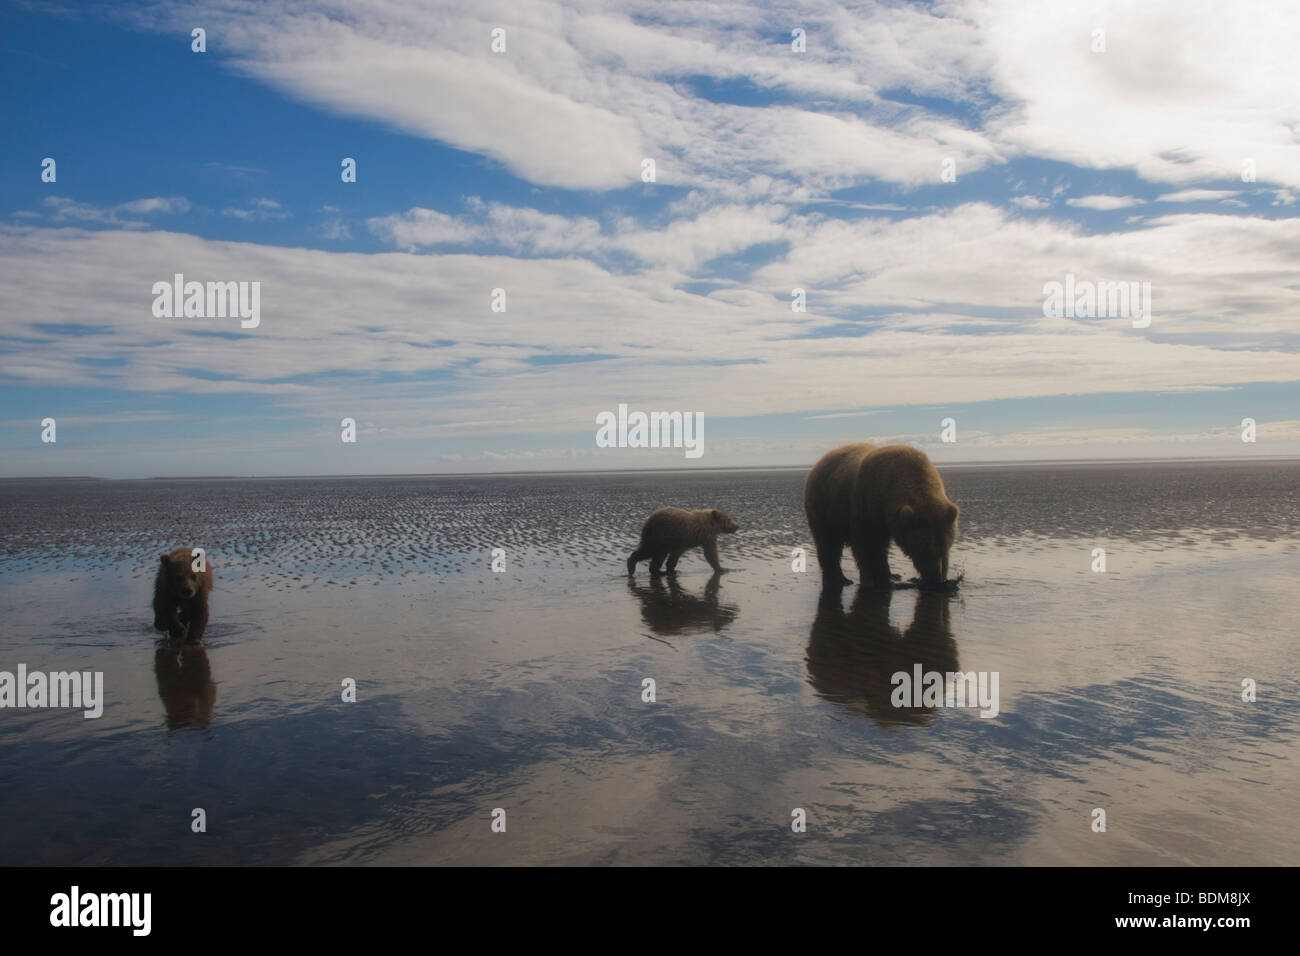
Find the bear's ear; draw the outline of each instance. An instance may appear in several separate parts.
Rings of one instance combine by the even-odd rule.
[[[161,564],[166,565],[169,559],[169,555],[165,553],[161,555]]]
[[[716,520],[721,520],[723,516],[719,509],[712,509],[711,513],[711,517]]]
[[[954,523],[958,517],[959,511],[958,507],[954,504],[950,504],[946,512],[946,519],[949,524]]]
[[[909,505],[904,505],[898,512],[898,518],[902,521],[906,522],[911,520],[915,513],[913,508]]]

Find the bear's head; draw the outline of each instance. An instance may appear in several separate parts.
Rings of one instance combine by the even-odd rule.
[[[187,599],[194,598],[200,589],[199,574],[193,570],[191,560],[184,556],[175,559],[169,554],[162,554],[161,559],[162,572],[166,579],[170,593],[177,597]]]
[[[712,509],[709,516],[715,529],[720,533],[733,533],[737,531],[738,527],[728,514],[724,511],[719,509]]]
[[[949,502],[931,511],[920,511],[906,505],[899,509],[895,517],[894,538],[903,552],[913,563],[924,587],[939,587],[947,580],[949,553],[956,536],[959,509],[954,503]]]

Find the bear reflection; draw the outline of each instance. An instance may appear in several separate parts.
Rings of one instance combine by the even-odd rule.
[[[212,678],[206,650],[202,645],[169,643],[156,648],[154,668],[160,697],[166,710],[166,724],[169,730],[193,727],[204,729],[210,725],[216,694],[216,685]]]
[[[841,607],[839,588],[829,588],[823,591],[807,649],[806,660],[810,682],[819,695],[836,702],[852,713],[871,717],[880,727],[929,723],[935,707],[894,707],[890,698],[896,688],[891,676],[901,671],[911,674],[916,663],[925,671],[958,671],[957,645],[951,634],[948,594],[918,590],[913,620],[904,631],[889,624],[889,608],[895,592],[891,589],[859,588],[847,613]]]
[[[680,585],[675,573],[653,576],[648,585],[640,585],[630,578],[628,582],[629,590],[641,600],[643,621],[657,634],[666,636],[721,631],[735,620],[739,611],[734,605],[719,603],[720,575],[714,574],[707,583],[702,597],[684,590]]]

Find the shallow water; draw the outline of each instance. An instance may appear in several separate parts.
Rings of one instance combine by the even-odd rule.
[[[303,863],[769,863],[1294,864],[1300,861],[1296,621],[1300,616],[1300,462],[944,468],[949,494],[963,509],[951,571],[965,575],[959,592],[820,595],[815,555],[799,573],[791,550],[811,547],[799,504],[803,471],[568,476],[0,483],[0,669],[103,671],[106,703],[98,721],[68,709],[0,709],[0,864]],[[684,557],[675,582],[622,570],[644,516],[663,504],[727,507],[742,529],[720,543],[728,573],[713,581],[699,551]],[[216,575],[211,624],[201,647],[169,648],[152,632],[149,599],[157,554],[184,544],[205,546]],[[893,706],[893,673],[923,670],[997,672],[998,715],[971,708]],[[343,679],[356,680],[357,703],[340,701]],[[1258,682],[1258,701],[1241,701],[1243,678]],[[191,832],[192,809],[206,810],[207,832]],[[1093,548],[1105,548],[1107,572],[1093,573]],[[1094,808],[1106,810],[1106,833],[1092,832]],[[505,810],[506,833],[491,831],[493,809]],[[807,832],[791,832],[794,809],[805,811]],[[505,572],[491,571],[493,548],[504,548]],[[655,680],[656,701],[642,702],[644,679]],[[894,571],[913,573],[895,550]]]

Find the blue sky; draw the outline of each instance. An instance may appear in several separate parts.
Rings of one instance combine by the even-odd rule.
[[[913,442],[943,461],[1300,454],[1297,316],[1300,303],[1300,77],[1291,55],[1296,13],[1247,3],[1225,19],[1213,5],[1102,3],[1049,14],[1025,2],[764,5],[612,3],[271,3],[19,6],[0,13],[4,41],[0,215],[0,475],[320,474],[808,464],[831,445],[856,440]],[[595,414],[619,407],[704,413],[705,456],[688,461],[680,450],[596,448]],[[154,317],[152,284],[180,272],[195,280],[260,282],[261,325],[242,330],[237,319]],[[1043,286],[1070,273],[1080,281],[1150,282],[1153,319],[1045,317]],[[358,421],[358,442],[340,442],[341,418]],[[342,158],[357,159],[357,182],[340,181]],[[206,29],[207,52],[191,52],[192,27]],[[45,417],[58,421],[57,443],[40,442]],[[807,51],[791,50],[791,28],[806,29]],[[506,312],[490,311],[492,289],[506,289]],[[1241,442],[1242,419],[1256,420],[1257,442]],[[56,159],[57,181],[41,182],[43,158]],[[805,289],[807,312],[791,312],[792,289]],[[956,420],[956,443],[939,441],[945,418]],[[489,49],[494,27],[506,30],[506,51]],[[641,181],[644,158],[656,160],[656,182]]]

